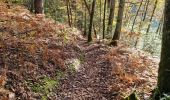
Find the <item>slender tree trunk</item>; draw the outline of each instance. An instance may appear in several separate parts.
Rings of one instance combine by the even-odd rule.
[[[75,15],[74,24],[76,28],[77,25],[77,1],[75,0]]]
[[[90,7],[88,5],[86,1],[87,0],[83,0],[88,11],[89,17],[91,14]],[[97,32],[95,28],[95,24],[94,23],[92,24],[93,26],[92,25],[95,36],[96,38]]]
[[[87,12],[85,7],[85,15],[84,28],[84,36],[88,35],[87,34]]]
[[[145,20],[147,15],[149,4],[149,2],[151,1],[147,0],[146,7],[143,19],[144,22]]]
[[[88,11],[88,12],[90,16],[90,8],[86,0],[83,0]]]
[[[162,16],[159,22],[159,24],[157,28],[156,32],[158,35],[160,28],[161,30],[161,24],[163,21],[163,16]]]
[[[33,14],[34,8],[34,0],[30,0],[28,6],[29,4],[29,9]]]
[[[108,8],[112,7],[111,6],[111,4],[112,0],[107,0]]]
[[[142,24],[145,20],[145,18],[146,16],[149,3],[149,0],[145,1],[144,7],[144,11],[143,9],[141,20],[139,24],[138,32],[140,32],[142,28]]]
[[[111,3],[110,12],[108,24],[107,31],[107,33],[110,33],[108,34],[112,33],[112,29],[114,28],[112,28],[114,17],[115,4],[115,0],[112,0]]]
[[[106,5],[107,1],[105,0],[104,5],[104,9],[103,22],[103,40],[105,37],[105,25],[106,13]]]
[[[160,36],[163,30],[163,20],[160,26],[159,33],[159,34]]]
[[[96,0],[93,0],[91,13],[90,16],[90,20],[89,31],[88,38],[88,42],[91,42],[92,40],[92,32],[93,20],[95,9]]]
[[[68,5],[69,9],[70,19],[71,25],[72,27],[73,21],[73,17],[71,5],[70,2],[71,4],[70,0],[68,0],[68,3],[69,7]]]
[[[44,0],[34,0],[34,4],[35,14],[43,14],[44,12],[44,7],[43,9],[44,5]]]
[[[144,0],[142,0],[136,13],[132,26],[131,32],[135,31],[134,30],[135,23],[139,12],[141,8],[143,1]]]
[[[101,33],[102,21],[102,0],[100,0],[100,24],[99,29],[99,33]]]
[[[156,0],[155,3],[152,14],[150,20],[146,33],[147,34],[149,32],[152,22],[156,8],[157,6],[158,0]]]
[[[125,18],[123,18],[127,21],[124,22],[124,26],[127,27],[129,27],[129,25],[131,17],[129,10],[129,9],[131,5],[128,3],[126,5],[126,9]],[[129,0],[128,1],[129,3]]]
[[[160,95],[167,94],[169,94],[170,92],[170,48],[169,50],[170,46],[170,37],[169,39],[170,35],[170,0],[165,0],[165,4],[164,19],[165,19],[164,22],[163,31],[162,40],[162,44],[161,59],[159,67],[158,76],[158,89],[160,93]],[[161,100],[158,98],[156,98],[156,100]]]
[[[125,24],[127,23],[129,18],[128,19],[129,15],[129,3],[126,4],[126,10],[124,19],[125,18],[126,19]]]
[[[120,38],[120,34],[122,25],[123,15],[125,3],[125,0],[120,0],[119,3],[119,7],[118,14],[116,27],[115,32],[112,39],[111,45],[116,46],[117,46],[117,42]]]
[[[69,0],[66,1],[67,10],[68,22],[70,27],[72,27],[70,14],[69,4]]]

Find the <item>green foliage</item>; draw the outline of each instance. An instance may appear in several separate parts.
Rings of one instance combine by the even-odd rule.
[[[81,53],[79,58],[81,62],[84,62],[85,60],[85,54],[83,53]]]
[[[129,95],[129,96],[124,99],[125,100],[139,100],[139,97],[138,99],[137,95],[135,91],[134,92]]]
[[[51,17],[55,20],[61,22],[66,22],[67,20],[66,21],[67,16],[65,15],[67,15],[66,11],[65,2],[61,0],[45,0],[44,7],[45,14],[49,17]]]
[[[41,100],[48,100],[47,96],[42,96]]]
[[[159,100],[170,100],[170,95],[165,94],[164,97],[163,97]]]
[[[143,41],[144,39],[143,44],[143,50],[148,52],[154,55],[159,56],[160,56],[161,44],[161,36],[159,34],[153,33],[149,32],[151,33],[149,33],[145,35],[143,35]]]
[[[59,85],[59,80],[64,77],[65,77],[65,73],[61,71],[57,70],[56,73],[56,77],[53,79],[49,77],[45,76],[43,78],[39,79],[39,82],[35,83],[30,82],[32,81],[27,81],[27,84],[31,87],[32,91],[36,92],[34,93],[39,93],[43,94],[41,99],[43,100],[47,100],[47,95],[49,95],[53,90],[54,89],[58,87]]]
[[[57,70],[56,73],[56,79],[59,80],[64,77],[65,77],[65,73],[59,70]]]
[[[151,97],[151,100],[155,100],[160,98],[160,90],[159,92],[158,88],[156,88],[151,92],[153,93]]]
[[[152,100],[159,100],[157,99],[162,100],[170,100],[170,95],[168,94],[161,94],[158,88],[155,88],[153,91],[153,95],[152,98],[151,96]]]
[[[54,89],[59,83],[59,81],[57,80],[52,79],[48,77],[45,77],[41,79],[40,80],[41,83],[37,83],[32,86],[32,90],[37,93],[40,93],[47,94],[52,90],[50,89]]]

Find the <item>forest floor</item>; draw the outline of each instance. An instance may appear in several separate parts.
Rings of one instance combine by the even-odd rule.
[[[73,65],[76,69],[73,73],[69,71],[65,78],[61,79],[61,85],[57,90],[58,94],[57,95],[57,99],[66,100],[121,100],[127,96],[129,94],[135,91],[142,100],[146,100],[150,98],[151,92],[155,87],[156,85],[158,59],[149,58],[149,56],[145,53],[139,50],[125,47],[124,46],[116,47],[110,47],[105,44],[96,42],[89,44],[88,44],[86,39],[80,39],[77,45],[79,49],[81,55],[80,55],[73,59],[71,61]],[[73,54],[76,52],[70,52],[70,54],[73,53]]]
[[[20,6],[12,5],[8,5],[0,2],[0,73],[0,99],[15,98],[25,100],[69,100],[120,100],[135,91],[142,100],[148,99],[151,94],[151,91],[156,87],[157,73],[159,59],[155,58],[148,54],[140,50],[133,48],[129,48],[122,43],[117,47],[110,47],[104,42],[97,40],[88,44],[86,38],[81,35],[81,32],[74,28],[69,28],[67,25],[56,22],[48,18],[45,18],[44,15],[34,15],[24,8]]]

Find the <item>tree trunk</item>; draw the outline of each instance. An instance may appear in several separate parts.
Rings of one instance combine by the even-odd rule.
[[[74,24],[76,28],[77,25],[77,1],[75,0],[75,15]]]
[[[160,26],[159,32],[158,32],[160,36],[162,34],[163,28],[163,20]]]
[[[44,0],[34,0],[34,4],[35,14],[43,14],[44,12],[44,7],[43,9],[44,5]]]
[[[119,40],[120,36],[121,29],[122,25],[123,13],[124,12],[125,0],[120,0],[119,3],[119,7],[118,14],[116,27],[115,32],[112,39],[111,45],[116,46],[117,46],[117,41]]]
[[[91,15],[90,8],[87,3],[86,0],[83,0],[88,11],[89,17]],[[92,25],[95,36],[97,36],[97,32],[95,28],[95,24],[94,23],[92,24],[93,26]]]
[[[85,7],[85,13],[84,26],[84,36],[88,35],[87,34],[87,12]]]
[[[143,19],[144,22],[145,20],[147,15],[149,4],[149,2],[151,1],[147,0],[146,5],[145,11]]]
[[[157,28],[156,32],[158,35],[160,28],[161,30],[161,24],[163,21],[163,16],[162,16],[159,22],[159,24]]]
[[[34,9],[34,1],[32,0],[25,2],[29,4],[27,4],[29,10],[33,13]]]
[[[131,32],[135,31],[134,30],[135,23],[139,12],[143,2],[143,0],[142,0],[136,13],[132,26]]]
[[[100,24],[99,29],[99,33],[101,33],[102,21],[102,0],[100,0]]]
[[[149,24],[147,29],[146,34],[149,32],[152,22],[152,20],[154,16],[155,11],[157,6],[158,0],[156,0],[155,3],[152,13]]]
[[[112,28],[114,17],[115,4],[115,0],[112,0],[111,3],[110,12],[108,24],[107,30],[107,34],[108,32],[109,34],[112,33]]]
[[[161,94],[161,95],[170,93],[170,48],[169,50],[170,46],[170,0],[165,0],[165,3],[164,20],[165,18],[164,23],[163,29],[162,42],[162,46],[161,59],[159,67],[158,76],[158,89]],[[159,100],[158,98],[157,100]]]
[[[68,21],[70,28],[72,26],[70,14],[70,10],[69,7],[70,9],[69,4],[69,0],[66,1],[67,11]]]
[[[68,0],[69,2],[68,1],[69,7],[68,5],[69,9],[70,19],[71,25],[72,27],[73,21],[73,17],[71,4],[70,0]]]
[[[104,9],[103,22],[103,40],[105,37],[105,21],[106,17],[105,19],[106,15],[106,6],[107,0],[105,0],[104,5]]]
[[[88,38],[88,42],[91,42],[92,40],[92,32],[93,20],[95,9],[96,0],[93,0],[91,13],[90,16],[90,20],[89,31]]]
[[[149,4],[149,0],[147,0],[146,2],[145,0],[144,9],[142,12],[142,15],[141,20],[139,24],[138,32],[141,32],[142,27],[142,23],[145,21],[146,17]]]

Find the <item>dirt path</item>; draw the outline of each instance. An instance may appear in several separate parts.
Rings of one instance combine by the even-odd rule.
[[[61,86],[58,90],[57,92],[58,92],[57,98],[63,100],[112,100],[116,94],[117,95],[119,94],[117,93],[113,93],[108,91],[108,87],[110,84],[114,79],[115,78],[111,76],[111,71],[112,69],[108,62],[101,57],[106,54],[108,51],[108,47],[100,44],[94,44],[88,45],[85,40],[81,40],[78,45],[81,50],[81,51],[84,56],[84,57],[79,69],[76,72],[66,76],[63,80],[62,78]]]

